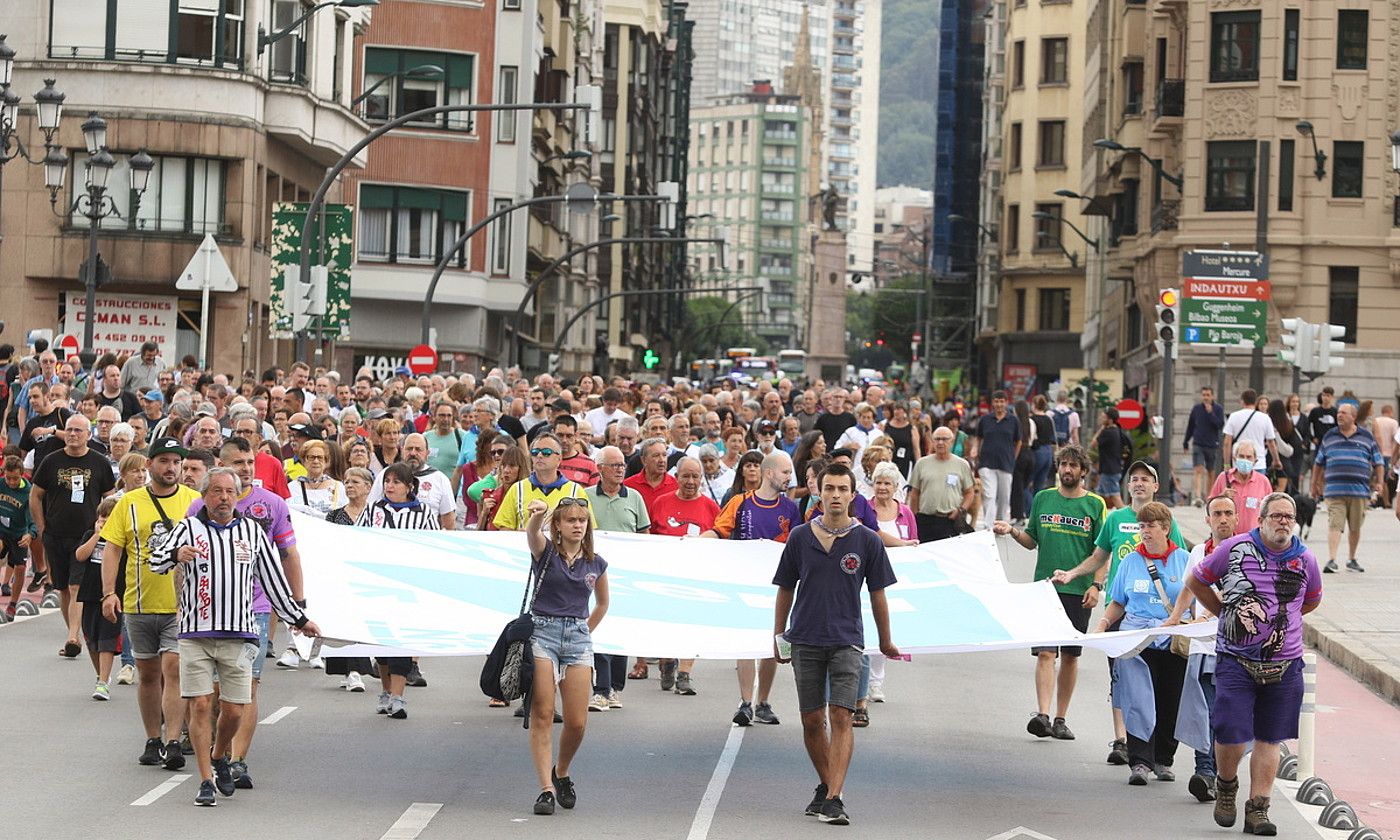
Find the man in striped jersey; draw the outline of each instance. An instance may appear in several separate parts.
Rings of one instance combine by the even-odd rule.
[[[255,577],[261,584],[263,593],[281,618],[306,635],[319,636],[319,628],[309,620],[294,598],[280,559],[262,525],[239,514],[236,508],[243,486],[235,470],[218,466],[205,477],[201,510],[178,523],[170,536],[151,556],[150,570],[162,575],[183,564],[185,573],[179,596],[180,695],[191,703],[191,737],[202,780],[195,804],[209,806],[215,805],[214,789],[226,797],[235,793],[229,755],[245,706],[252,703],[252,665],[258,654],[259,629],[253,613]],[[209,730],[216,666],[219,680],[220,711],[211,762]]]

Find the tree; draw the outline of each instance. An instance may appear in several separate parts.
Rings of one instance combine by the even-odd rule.
[[[743,323],[745,303],[734,306],[732,301],[720,296],[690,297],[686,302],[687,316],[682,335],[676,337],[676,347],[680,350],[683,361],[714,357],[715,347],[747,346],[756,348],[761,355],[767,351],[767,342],[748,331]]]

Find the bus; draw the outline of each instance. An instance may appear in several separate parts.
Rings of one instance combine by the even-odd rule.
[[[778,354],[778,370],[788,378],[796,381],[805,379],[807,354],[805,350],[780,350]]]
[[[748,347],[731,347],[726,349],[726,357],[731,361],[736,359],[754,356],[757,354],[756,348]]]
[[[721,363],[717,360],[708,358],[693,360],[690,364],[690,378],[696,382],[706,382],[715,377],[721,375]]]
[[[779,378],[778,363],[776,357],[762,356],[746,356],[734,358],[730,375],[734,378],[749,378],[755,381],[766,379],[770,381],[775,381]]]

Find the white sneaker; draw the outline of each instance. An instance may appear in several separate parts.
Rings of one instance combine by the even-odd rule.
[[[877,703],[882,703],[886,700],[883,690],[882,682],[873,681],[869,683],[868,696],[869,701]]]
[[[325,665],[323,658],[319,656],[315,656],[309,660],[309,664],[312,669],[319,670],[324,670]]]
[[[610,708],[610,704],[608,698],[600,694],[594,694],[591,699],[588,705],[588,711],[592,712],[599,711],[606,711]]]
[[[366,689],[361,675],[357,672],[353,671],[349,673],[344,682],[343,687],[348,691],[356,693],[363,693]]]
[[[276,662],[277,666],[282,668],[295,669],[299,668],[300,657],[294,648],[289,647]]]
[[[134,681],[134,667],[131,665],[123,665],[119,671],[116,681],[118,685],[131,685]]]
[[[621,709],[622,705],[621,696],[619,691],[613,688],[608,695],[609,709]]]

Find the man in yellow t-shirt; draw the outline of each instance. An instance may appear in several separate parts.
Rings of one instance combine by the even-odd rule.
[[[185,705],[180,693],[177,632],[178,623],[175,575],[154,574],[149,564],[153,549],[163,542],[200,494],[178,482],[186,451],[175,438],[160,438],[150,446],[149,485],[122,495],[100,534],[106,545],[102,561],[102,610],[107,619],[116,622],[118,612],[126,612],[126,624],[139,674],[138,703],[147,738],[145,750],[137,762],[143,765],[163,764],[167,770],[179,770],[185,765],[178,736]],[[126,573],[122,588],[118,590],[119,572]]]
[[[537,435],[530,450],[533,470],[530,475],[508,488],[497,509],[493,523],[498,530],[524,530],[529,504],[535,500],[544,501],[552,511],[563,497],[588,500],[584,488],[563,476],[558,470],[563,457],[562,445],[553,432],[549,431]],[[596,529],[596,518],[589,504],[590,516]]]

